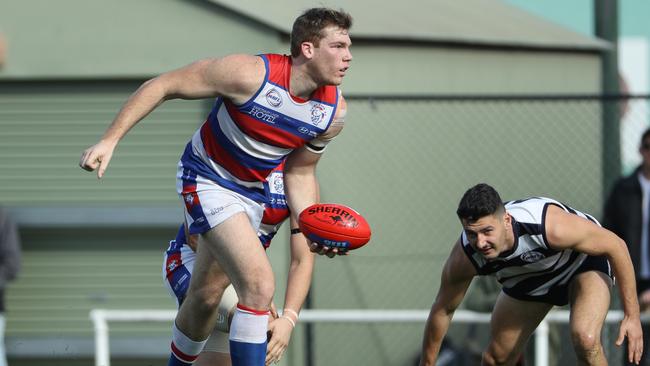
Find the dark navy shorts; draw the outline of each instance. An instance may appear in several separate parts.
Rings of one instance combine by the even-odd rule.
[[[566,306],[569,302],[569,287],[573,280],[578,274],[590,271],[598,271],[603,273],[611,279],[613,284],[614,277],[608,260],[603,256],[588,256],[585,260],[571,276],[571,278],[563,285],[559,285],[551,287],[547,294],[539,296],[532,296],[523,294],[518,291],[516,292],[504,287],[503,292],[516,299],[524,301],[530,301],[546,303],[558,306]]]

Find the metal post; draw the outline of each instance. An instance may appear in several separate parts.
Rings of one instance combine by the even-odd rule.
[[[620,113],[619,108],[620,100],[611,97],[620,95],[618,67],[618,0],[595,0],[594,4],[595,16],[595,32],[596,36],[609,42],[612,47],[602,52],[602,94],[611,98],[604,98],[602,105],[602,133],[603,155],[602,159],[603,181],[603,198],[607,196],[613,184],[621,173],[620,148]]]
[[[90,317],[94,324],[95,340],[95,366],[110,366],[109,345],[109,338],[108,325],[104,310],[95,309],[90,312]]]
[[[549,344],[548,338],[549,334],[549,328],[547,320],[542,320],[538,326],[535,332],[535,366],[548,366],[548,362]]]

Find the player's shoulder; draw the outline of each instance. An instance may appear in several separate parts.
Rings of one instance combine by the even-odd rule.
[[[551,198],[538,196],[531,197],[505,202],[504,204],[506,211],[518,221],[523,222],[534,222],[542,220],[549,205],[557,205],[563,208],[563,205],[558,201]]]
[[[209,59],[205,60],[206,64],[206,78],[207,82],[218,86],[223,96],[236,100],[246,100],[258,90],[264,80],[266,72],[265,62],[261,57],[247,54],[233,54],[221,57]]]

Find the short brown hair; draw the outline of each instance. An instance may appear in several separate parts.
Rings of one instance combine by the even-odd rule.
[[[491,186],[484,183],[480,183],[467,190],[461,199],[457,210],[457,214],[460,219],[471,223],[476,221],[483,217],[500,213],[505,212],[505,207],[498,192]]]
[[[291,55],[295,57],[299,56],[301,52],[301,44],[304,42],[311,42],[317,45],[324,36],[321,31],[327,27],[332,25],[345,30],[349,30],[352,25],[352,17],[347,13],[342,10],[337,10],[326,8],[311,8],[306,11],[296,19],[293,25],[290,38],[291,50]]]

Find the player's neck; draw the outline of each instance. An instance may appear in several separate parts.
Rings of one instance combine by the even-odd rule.
[[[317,82],[310,74],[307,69],[308,67],[306,63],[294,58],[291,68],[291,73],[289,91],[292,95],[305,99],[309,99],[313,93],[319,86]]]

